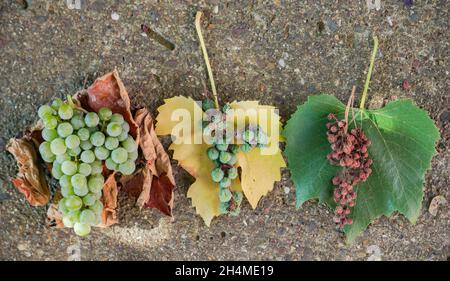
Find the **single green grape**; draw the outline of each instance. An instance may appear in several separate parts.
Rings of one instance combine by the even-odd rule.
[[[80,163],[78,167],[78,173],[79,173],[85,176],[89,176],[91,174],[92,170],[92,168],[90,164],[86,163]]]
[[[44,140],[49,142],[58,137],[58,134],[56,130],[54,129],[50,129],[44,128],[42,131],[42,136]]]
[[[95,220],[95,216],[96,216],[94,212],[93,211],[89,209],[84,209],[86,210],[81,211],[80,216],[80,223],[91,225],[93,224]]]
[[[103,170],[103,166],[101,161],[98,160],[94,161],[94,162],[90,164],[91,168],[91,173],[92,175],[101,174]]]
[[[83,150],[91,150],[93,147],[92,143],[88,140],[86,141],[81,141],[80,146]]]
[[[71,184],[67,186],[61,186],[61,193],[63,197],[69,197],[70,195],[74,195],[73,186],[72,188]]]
[[[87,184],[90,191],[90,192],[95,193],[101,192],[102,189],[104,184],[104,179],[102,175],[91,175],[88,180]]]
[[[74,189],[74,191],[77,195],[76,189],[79,188],[87,187],[87,181],[86,176],[85,176],[81,174],[74,174],[71,179],[71,183]],[[81,195],[79,196],[84,196],[85,194]],[[81,191],[83,191],[82,189]]]
[[[67,150],[67,154],[72,157],[76,157],[76,156],[80,155],[80,154],[82,151],[80,147],[79,146],[73,149],[69,149]]]
[[[67,122],[63,122],[58,125],[57,130],[58,135],[63,138],[67,137],[73,133],[73,128],[71,124]]]
[[[99,225],[102,223],[102,218],[101,214],[96,214],[94,222],[92,225],[94,226],[98,226]]]
[[[65,227],[72,228],[74,226],[74,222],[71,220],[72,219],[66,216],[63,216],[63,217],[62,221]]]
[[[107,134],[112,137],[116,137],[120,135],[122,132],[122,127],[120,123],[114,122],[110,122],[107,127]]]
[[[67,150],[64,139],[59,138],[55,138],[57,139],[52,140],[50,144],[50,148],[52,153],[56,155],[64,154]]]
[[[76,174],[78,167],[77,168],[77,163],[73,161],[67,160],[61,164],[61,168],[62,172],[66,175],[72,176],[72,175]]]
[[[118,170],[118,164],[112,160],[111,156],[110,158],[105,159],[105,164],[107,168],[107,169],[112,170]]]
[[[219,206],[219,210],[220,214],[226,214],[228,213],[229,203],[230,202],[220,202]]]
[[[228,144],[217,144],[216,147],[219,151],[226,151],[228,148]]]
[[[110,122],[116,122],[120,124],[122,124],[124,121],[124,119],[122,115],[118,113],[114,113],[111,117]]]
[[[202,108],[204,112],[205,110],[205,112],[210,109],[213,109],[215,107],[214,102],[210,99],[204,99],[202,102]]]
[[[59,183],[61,187],[72,187],[71,180],[71,176],[65,175],[64,175],[59,179]]]
[[[235,154],[231,154],[230,152],[231,157],[230,159],[226,164],[230,165],[232,166],[236,164],[237,160],[237,156]]]
[[[136,161],[138,157],[138,151],[136,150],[132,151],[134,152],[129,152],[128,155],[128,160]]]
[[[49,115],[45,115],[47,116],[44,116],[42,120],[43,120],[44,126],[45,128],[50,129],[55,129],[57,127],[58,123],[58,121],[56,117]]]
[[[73,187],[73,192],[74,190],[75,195],[82,197],[88,194],[89,190],[86,184],[85,186],[75,187]]]
[[[87,236],[91,231],[91,226],[89,224],[85,224],[78,222],[76,222],[73,227],[75,233],[79,236]]]
[[[58,113],[59,117],[63,120],[67,120],[71,119],[73,115],[73,111],[72,107],[68,104],[62,103],[64,104],[61,104],[58,110]]]
[[[121,142],[122,147],[125,148],[127,152],[131,152],[137,150],[137,145],[134,139],[130,136],[128,136],[127,139]]]
[[[100,119],[100,120],[105,121],[109,120],[112,116],[112,112],[109,108],[105,107],[103,107],[98,111],[98,115]]]
[[[82,128],[77,131],[77,135],[81,141],[85,141],[89,140],[90,135],[90,131],[86,128]]]
[[[127,139],[128,137],[128,133],[123,131],[122,132],[117,138],[119,141],[123,141]]]
[[[261,130],[259,130],[257,136],[257,140],[258,144],[267,145],[268,143],[268,136]]]
[[[73,222],[77,222],[79,221],[79,217],[81,212],[81,208],[79,209],[69,209],[69,211],[66,216],[70,218]],[[73,195],[73,196],[77,197],[74,195]]]
[[[227,170],[227,177],[231,179],[235,179],[238,175],[238,173],[237,168],[233,167]]]
[[[39,146],[39,151],[43,159],[49,159],[55,156],[51,149],[51,143],[46,141],[43,141]]]
[[[92,194],[95,198],[95,200],[100,200],[102,197],[102,192],[100,191],[101,192],[93,193],[89,193]]]
[[[117,138],[108,136],[105,141],[105,147],[109,150],[113,150],[119,146],[119,140]]]
[[[224,173],[221,168],[214,168],[216,169],[212,170],[211,175],[213,181],[216,182],[220,182],[224,176]]]
[[[228,188],[231,184],[231,179],[225,176],[224,176],[220,182],[219,185],[222,188]]]
[[[241,151],[245,153],[249,152],[252,148],[252,146],[250,144],[246,143],[242,144],[240,147]]]
[[[96,127],[99,123],[99,119],[98,115],[94,112],[88,112],[85,116],[84,121],[87,127],[91,128]]]
[[[241,203],[243,199],[243,193],[241,192],[233,192],[233,199],[238,205],[241,204]]]
[[[242,136],[243,140],[248,143],[251,143],[254,139],[255,135],[253,131],[249,130],[245,130]]]
[[[122,132],[126,131],[124,132],[128,133],[130,129],[130,127],[128,123],[129,122],[123,122],[122,125]]]
[[[213,147],[210,147],[207,152],[208,154],[209,159],[211,160],[215,160],[219,158],[219,151]]]
[[[42,119],[44,119],[45,116],[50,116],[54,114],[55,112],[53,108],[48,105],[42,105],[38,110],[38,116]]]
[[[231,153],[236,154],[239,152],[239,145],[233,144],[229,146],[229,149]]]
[[[79,210],[82,206],[83,202],[82,202],[81,198],[75,195],[71,195],[67,197],[66,198],[65,204],[67,208],[67,209],[72,210]]]
[[[95,160],[95,153],[90,150],[86,150],[82,152],[80,158],[82,162],[90,164],[94,162]]]
[[[228,103],[224,105],[222,109],[222,110],[224,113],[228,113],[231,108],[232,110],[230,103],[229,105]]]
[[[105,135],[101,132],[98,131],[98,132],[93,133],[90,137],[90,141],[93,145],[98,147],[103,145],[105,141]]]
[[[80,143],[80,140],[78,136],[76,135],[69,135],[65,140],[65,144],[67,148],[72,149],[79,147]]]
[[[85,126],[84,119],[82,115],[83,114],[77,113],[79,114],[74,114],[70,121],[71,124],[74,129],[74,130],[78,130],[84,127]]]
[[[98,198],[97,199],[97,194],[93,193],[88,193],[88,194],[84,196],[82,200],[83,200],[84,205],[88,206],[92,206]]]
[[[221,151],[220,154],[219,159],[221,163],[225,164],[229,163],[227,162],[231,160],[231,157],[232,159],[231,153],[225,151]]]
[[[57,111],[62,104],[64,103],[60,98],[56,98],[55,101],[54,99],[51,105],[52,108]]]
[[[54,178],[59,180],[64,174],[61,169],[61,165],[60,163],[55,161],[56,162],[53,162],[52,170],[51,172]]]
[[[63,154],[57,155],[56,157],[56,161],[60,163],[62,163],[67,160],[71,160],[70,154],[69,156],[67,153],[65,153]]]
[[[232,195],[229,189],[220,189],[219,194],[219,198],[220,202],[229,202],[231,200],[232,196]]]
[[[69,211],[66,206],[66,198],[62,198],[58,203],[58,211],[62,213],[64,215],[66,215]]]
[[[100,160],[105,160],[109,157],[110,153],[110,151],[108,149],[103,146],[98,146],[100,147],[96,147],[94,151],[96,158]]]
[[[128,157],[128,153],[126,149],[121,147],[119,147],[112,151],[111,156],[111,158],[115,163],[120,164],[126,161]]]
[[[119,171],[124,175],[131,175],[135,170],[135,165],[134,161],[130,160],[128,160],[123,163],[119,165]]]

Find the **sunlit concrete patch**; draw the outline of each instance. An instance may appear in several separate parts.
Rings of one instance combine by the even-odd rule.
[[[171,237],[172,227],[171,218],[161,218],[159,222],[158,226],[152,229],[143,229],[138,226],[124,226],[116,225],[109,228],[105,229],[104,234],[114,239],[119,242],[129,245],[133,247],[140,247],[144,248],[155,247],[162,245],[167,240]]]

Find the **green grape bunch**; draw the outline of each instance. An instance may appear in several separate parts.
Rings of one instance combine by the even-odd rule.
[[[39,147],[40,155],[45,162],[52,164],[51,175],[59,181],[63,198],[58,202],[58,210],[62,213],[64,226],[73,228],[76,235],[85,236],[89,234],[92,226],[98,226],[101,222],[101,215],[103,211],[102,196],[102,191],[105,180],[102,173],[105,165],[108,170],[118,171],[124,175],[131,175],[135,170],[135,162],[138,157],[138,146],[133,138],[129,133],[130,127],[121,114],[112,112],[109,108],[103,107],[97,112],[84,112],[77,107],[69,96],[66,102],[59,99],[54,100],[50,105],[44,105],[39,108],[38,115],[44,125],[42,132],[43,141]]]
[[[237,155],[239,151],[248,152],[253,148],[257,147],[262,148],[268,144],[268,138],[260,126],[248,126],[242,131],[234,135],[226,134],[220,134],[220,131],[226,129],[226,115],[232,107],[228,104],[224,105],[221,111],[211,111],[215,106],[209,99],[202,102],[202,107],[206,114],[207,121],[203,121],[203,131],[204,135],[216,135],[212,140],[212,145],[207,151],[208,158],[214,162],[214,168],[211,172],[211,177],[213,181],[219,185],[219,197],[220,203],[219,208],[221,214],[228,214],[234,216],[240,215],[240,205],[243,199],[243,192],[231,191],[232,181],[238,177],[237,162]],[[234,138],[240,140],[241,144],[234,144]]]

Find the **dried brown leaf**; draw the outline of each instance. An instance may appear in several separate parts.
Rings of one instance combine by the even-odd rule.
[[[99,78],[85,91],[79,92],[74,98],[79,101],[81,105],[85,110],[98,112],[99,109],[103,107],[108,107],[115,113],[119,113],[123,115],[125,120],[130,124],[130,134],[135,138],[137,138],[137,131],[138,127],[133,118],[131,111],[131,105],[129,97],[124,85],[119,76],[117,69]]]
[[[118,223],[117,209],[118,205],[117,202],[118,194],[118,190],[117,183],[115,177],[115,171],[108,176],[103,186],[103,194],[102,199],[104,207],[102,215],[102,222],[100,226],[105,227]]]
[[[19,139],[11,138],[7,146],[7,150],[12,154],[13,154],[18,164],[19,171],[16,177],[11,180],[13,184],[20,192],[24,194],[29,203],[34,206],[41,206],[47,204],[50,198],[50,191],[45,178],[44,173],[38,163],[38,158],[35,147],[32,140],[28,137],[26,137]]]
[[[52,227],[60,228],[64,228],[65,227],[63,221],[62,222],[63,217],[61,213],[59,212],[58,208],[58,204],[62,197],[61,193],[59,192],[60,191],[56,192],[49,207],[47,211],[47,226]]]

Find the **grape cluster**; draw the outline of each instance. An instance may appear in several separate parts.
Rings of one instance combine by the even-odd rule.
[[[219,209],[222,214],[228,214],[236,216],[240,213],[240,205],[243,199],[243,193],[238,191],[234,192],[230,190],[232,182],[238,175],[237,165],[237,155],[240,150],[247,152],[256,146],[261,147],[267,144],[268,136],[257,126],[249,126],[240,133],[230,135],[226,130],[226,115],[231,107],[227,104],[223,107],[222,112],[216,110],[208,111],[214,107],[214,104],[208,100],[203,101],[203,109],[206,113],[206,117],[208,121],[204,121],[203,126],[204,135],[210,135],[214,136],[212,140],[213,146],[206,151],[209,159],[213,161],[215,166],[211,173],[212,180],[220,185],[219,196],[220,204]],[[243,144],[231,144],[235,138],[240,139]]]
[[[104,181],[103,170],[103,160],[107,169],[121,172],[125,176],[133,173],[135,169],[135,161],[138,156],[137,144],[129,133],[129,125],[120,114],[114,113],[108,108],[101,108],[98,113],[92,112],[84,113],[75,106],[70,97],[68,97],[68,103],[56,98],[51,105],[44,105],[39,108],[38,114],[44,125],[42,132],[43,141],[39,147],[40,155],[45,162],[52,163],[51,175],[59,181],[63,198],[58,202],[58,210],[63,214],[63,222],[66,227],[73,227],[76,234],[82,236],[89,234],[92,226],[98,225],[101,221],[103,206],[101,200]]]
[[[337,203],[334,220],[338,226],[342,228],[347,224],[352,224],[353,220],[347,216],[350,214],[350,208],[355,205],[356,193],[354,188],[360,181],[364,181],[368,178],[372,171],[370,167],[372,162],[368,154],[368,148],[371,143],[360,128],[352,128],[349,133],[346,120],[337,120],[334,114],[329,113],[328,119],[334,121],[326,124],[328,130],[327,135],[328,140],[331,144],[332,152],[326,156],[332,165],[343,167],[337,176],[333,177],[332,182],[334,186],[334,201]]]

